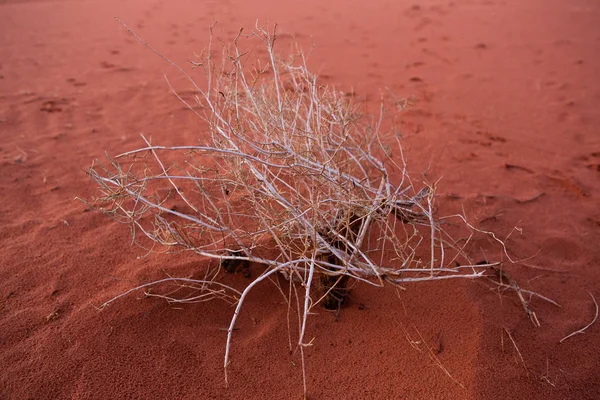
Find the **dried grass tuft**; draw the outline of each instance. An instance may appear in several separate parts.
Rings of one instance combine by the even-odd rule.
[[[474,264],[465,252],[473,234],[487,234],[467,223],[464,216],[437,217],[434,203],[435,185],[410,180],[395,125],[402,102],[382,98],[378,116],[362,115],[358,100],[321,83],[308,69],[305,56],[301,51],[284,60],[274,51],[277,31],[257,27],[247,34],[241,30],[231,45],[222,44],[220,53],[214,50],[212,26],[209,47],[191,67],[202,70],[206,84],[200,85],[185,71],[150,46],[123,24],[137,39],[176,68],[192,83],[196,96],[193,105],[175,93],[182,102],[208,125],[209,138],[201,143],[181,146],[160,146],[143,137],[145,146],[94,164],[87,172],[102,194],[91,204],[117,221],[129,225],[134,242],[144,246],[144,240],[169,249],[190,251],[206,258],[219,260],[220,267],[207,271],[203,280],[170,278],[142,285],[105,303],[104,307],[129,292],[165,282],[174,282],[187,286],[189,296],[160,295],[168,300],[182,303],[221,298],[236,305],[227,334],[224,364],[226,381],[231,343],[237,319],[248,293],[259,283],[281,272],[291,282],[287,300],[298,307],[299,320],[297,345],[302,355],[305,390],[306,380],[303,351],[306,346],[306,319],[320,302],[335,310],[343,301],[349,279],[378,286],[447,279],[477,279],[499,264]],[[231,271],[251,263],[261,271],[241,292],[219,282],[222,268]],[[457,244],[442,228],[442,219],[454,218],[470,233]],[[246,51],[250,43],[266,50],[266,60],[254,61],[255,53]]]

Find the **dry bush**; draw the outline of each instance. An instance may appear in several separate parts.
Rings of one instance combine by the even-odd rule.
[[[92,204],[116,220],[129,225],[135,241],[141,236],[168,248],[191,251],[201,256],[220,260],[219,268],[207,271],[205,280],[166,278],[131,290],[169,281],[194,289],[186,297],[164,296],[171,301],[189,302],[221,298],[236,304],[228,331],[224,366],[227,371],[230,344],[236,320],[248,293],[260,282],[279,272],[289,279],[288,301],[299,306],[298,347],[304,354],[306,321],[311,310],[320,303],[335,310],[343,301],[349,280],[359,280],[376,286],[442,279],[480,278],[496,264],[475,265],[463,251],[475,230],[462,216],[454,216],[469,232],[461,241],[455,241],[441,228],[440,217],[435,216],[434,187],[420,182],[415,185],[408,175],[395,127],[400,102],[383,100],[378,115],[361,115],[362,106],[355,98],[320,84],[316,76],[309,72],[302,51],[282,60],[275,52],[276,31],[256,28],[246,36],[240,32],[231,45],[220,44],[221,53],[214,51],[211,28],[211,46],[191,65],[204,73],[205,83],[201,88],[189,74],[143,42],[147,46],[176,67],[193,85],[196,95],[193,105],[178,96],[191,110],[207,123],[209,135],[203,143],[173,147],[155,145],[145,139],[145,147],[118,155],[106,163],[96,162],[89,170],[89,177],[99,185],[101,194]],[[241,292],[218,281],[224,269],[230,272],[242,267],[246,274],[249,262],[258,273]],[[266,50],[266,60],[255,60],[256,52],[244,51],[250,41]]]

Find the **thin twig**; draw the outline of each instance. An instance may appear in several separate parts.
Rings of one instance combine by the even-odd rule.
[[[598,317],[599,311],[599,307],[597,302],[595,298],[590,291],[589,294],[593,301],[595,306],[595,314],[593,319],[589,324],[582,328],[566,336],[559,341],[559,343],[561,343],[567,339],[578,334],[582,334],[587,329],[595,323]]]
[[[529,376],[529,370],[519,349],[511,334],[507,328],[504,328],[504,330],[507,334],[513,345],[522,363],[527,375],[528,378]]]

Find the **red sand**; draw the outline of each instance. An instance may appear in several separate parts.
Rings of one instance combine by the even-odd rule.
[[[158,255],[137,259],[144,251],[129,245],[128,229],[73,200],[77,196],[91,198],[95,189],[83,172],[94,158],[141,146],[140,131],[162,143],[192,143],[201,135],[198,124],[172,95],[161,75],[177,76],[176,72],[137,42],[111,18],[116,15],[179,64],[206,45],[208,24],[217,19],[223,37],[259,19],[279,23],[284,42],[294,36],[305,46],[316,43],[310,62],[330,83],[376,98],[379,88],[387,86],[400,96],[417,96],[419,105],[404,115],[405,150],[413,171],[429,169],[429,177],[441,177],[439,203],[464,208],[482,221],[480,226],[506,236],[515,225],[523,229],[508,245],[522,257],[540,253],[527,263],[544,269],[521,267],[509,271],[523,284],[560,302],[562,309],[536,299],[532,303],[543,326],[534,329],[513,294],[500,298],[481,282],[449,282],[414,285],[399,294],[358,284],[338,323],[325,311],[311,317],[309,330],[315,345],[307,350],[309,398],[504,399],[600,399],[600,322],[559,345],[559,339],[590,322],[595,312],[589,291],[599,300],[600,184],[600,84],[600,5],[594,0],[422,1],[316,1],[295,2],[255,0],[171,1],[0,1],[0,7],[0,399],[215,398],[300,398],[303,389],[298,355],[289,356],[285,319],[286,309],[275,287],[264,284],[248,300],[234,338],[229,389],[224,386],[222,363],[226,327],[233,310],[220,302],[175,307],[137,293],[99,312],[94,306],[137,284],[171,275],[192,276],[203,267],[192,257]],[[418,331],[459,385],[410,344],[401,325],[418,341]],[[529,372],[525,369],[505,330],[511,333]],[[246,281],[238,275],[226,278],[239,285]]]

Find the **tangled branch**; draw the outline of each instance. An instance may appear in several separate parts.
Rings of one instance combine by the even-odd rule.
[[[183,68],[176,66],[192,83],[197,94],[193,105],[175,94],[191,110],[202,118],[210,135],[199,144],[182,146],[159,146],[142,136],[146,146],[118,155],[106,163],[96,162],[89,170],[89,176],[98,185],[101,194],[92,204],[117,221],[130,225],[134,242],[142,244],[144,238],[167,248],[190,251],[207,258],[218,259],[221,267],[231,272],[241,265],[261,265],[262,272],[241,292],[217,282],[219,271],[206,272],[207,279],[196,282],[194,295],[188,301],[215,297],[234,302],[236,306],[228,331],[224,365],[227,372],[231,341],[237,318],[247,295],[257,284],[279,271],[295,287],[303,288],[303,302],[297,302],[301,316],[298,345],[303,355],[307,317],[318,303],[335,310],[343,301],[348,280],[357,280],[377,285],[459,278],[471,279],[483,276],[490,266],[473,264],[463,251],[441,228],[435,213],[434,186],[423,184],[417,188],[409,177],[394,124],[398,112],[382,98],[378,117],[361,115],[361,105],[351,96],[319,84],[316,76],[308,70],[305,56],[300,52],[287,59],[280,59],[275,52],[276,32],[257,27],[246,36],[241,30],[231,46],[222,44],[222,53],[214,53],[212,30],[210,46],[191,66],[203,70],[206,83],[202,89]],[[267,54],[266,62],[251,59],[255,53],[244,51],[241,41],[258,41]],[[174,65],[130,30],[142,43]],[[170,279],[191,286],[193,281]],[[163,295],[170,301],[187,301]]]

